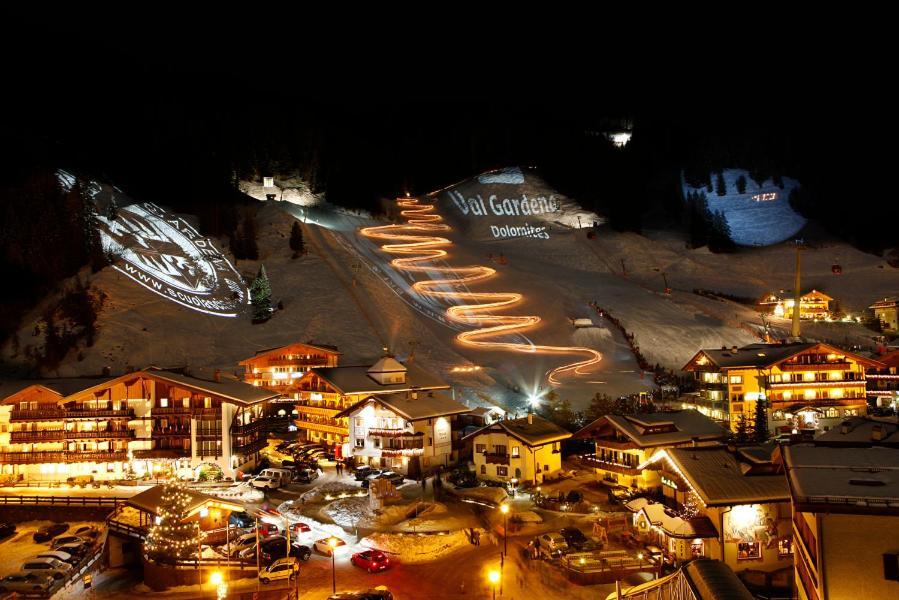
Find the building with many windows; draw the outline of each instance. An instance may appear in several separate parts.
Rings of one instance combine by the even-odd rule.
[[[866,373],[866,386],[868,399],[871,406],[875,408],[886,408],[899,409],[899,349],[877,358],[880,365],[869,367]]]
[[[817,600],[851,598],[899,598],[899,449],[882,447],[825,447],[807,444],[784,447],[784,463],[792,501],[792,523],[795,542],[795,577],[799,600]]]
[[[755,404],[760,399],[765,401],[770,431],[779,432],[826,430],[837,425],[845,417],[867,414],[865,369],[884,367],[882,363],[822,343],[758,344],[738,348],[702,349],[682,369],[694,375],[699,391],[682,399],[684,407],[694,408],[736,431],[741,418],[752,424],[755,418]]]
[[[727,430],[706,416],[694,410],[677,411],[629,415],[606,415],[589,424],[575,434],[574,439],[591,439],[595,445],[595,454],[580,457],[584,464],[593,469],[602,480],[609,484],[645,491],[660,489],[662,484],[657,470],[642,468],[656,451],[695,444],[717,444],[728,436]]]
[[[450,389],[448,384],[414,364],[404,365],[391,356],[384,356],[372,365],[311,368],[292,388],[296,412],[295,423],[308,441],[321,443],[333,449],[338,456],[342,456],[343,447],[349,440],[349,425],[346,416],[338,416],[346,409],[368,398],[391,394],[416,392],[420,395],[430,391]]]
[[[500,420],[467,435],[464,439],[472,441],[474,462],[478,478],[496,481],[529,483],[538,485],[561,470],[561,442],[571,437],[571,433],[549,421],[533,414],[523,418]]]
[[[899,299],[895,298],[885,298],[868,307],[874,312],[875,317],[880,323],[883,330],[889,332],[895,332],[899,331]]]
[[[814,289],[800,297],[800,319],[807,320],[824,320],[831,317],[831,308],[830,303],[835,300],[826,294]],[[769,294],[760,300],[759,304],[777,317],[792,318],[795,302],[794,298],[782,298],[775,294]]]
[[[295,397],[295,385],[312,368],[337,366],[340,353],[335,346],[296,343],[288,345],[259,351],[252,357],[238,362],[244,369],[244,380],[248,383],[277,391],[286,397]]]
[[[237,470],[253,468],[259,457],[259,451],[267,445],[265,405],[279,394],[216,374],[207,379],[177,371],[149,368],[115,377],[56,379],[7,382],[0,386],[0,463],[3,473],[27,479],[62,480],[72,476],[92,475],[97,479],[117,479],[132,475],[174,474],[191,477],[204,465],[232,478]]]
[[[469,408],[443,393],[415,391],[372,396],[338,413],[336,418],[348,418],[349,442],[343,450],[344,455],[354,457],[356,463],[399,472],[411,478],[415,478],[438,467],[446,467],[458,462],[461,448],[461,429],[466,422],[461,417],[469,412]]]

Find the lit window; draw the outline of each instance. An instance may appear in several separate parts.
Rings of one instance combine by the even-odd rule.
[[[160,407],[165,408],[169,406],[169,402],[167,398],[161,398],[160,401]]]
[[[730,377],[730,383],[733,384],[738,384],[738,385],[743,383],[743,377],[740,375],[733,375],[731,376]]]
[[[792,546],[792,542],[790,538],[783,538],[778,541],[778,553],[781,558],[793,555]]]
[[[511,456],[514,457],[519,457],[520,447],[518,446],[513,446],[511,450]]]
[[[364,438],[356,438],[355,441],[355,447],[360,449],[365,447],[365,443]]]
[[[497,476],[502,477],[506,477],[508,474],[508,468],[505,466],[497,466],[496,468]]]

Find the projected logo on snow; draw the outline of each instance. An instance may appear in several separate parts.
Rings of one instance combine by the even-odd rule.
[[[561,211],[561,204],[553,195],[547,196],[528,197],[525,193],[520,197],[500,199],[495,195],[488,196],[486,200],[479,194],[467,198],[461,193],[455,190],[448,193],[453,203],[463,216],[525,217],[529,216],[540,217]],[[526,222],[521,226],[503,225],[490,225],[490,232],[494,238],[506,238],[527,237],[539,239],[549,239],[549,234],[546,226],[540,225],[532,225]]]
[[[207,314],[224,317],[235,317],[247,303],[248,293],[235,269],[208,237],[202,236],[188,223],[151,203],[139,203],[120,208],[114,221],[99,216],[101,240],[105,251],[121,259],[113,267],[148,289],[176,303]]]

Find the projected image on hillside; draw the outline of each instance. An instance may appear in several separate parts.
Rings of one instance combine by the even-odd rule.
[[[151,203],[139,203],[120,208],[114,221],[99,216],[101,238],[104,251],[117,259],[114,268],[148,289],[176,303],[207,314],[224,317],[235,317],[247,303],[248,292],[239,275],[231,264],[214,245],[212,240],[201,235],[187,222]]]

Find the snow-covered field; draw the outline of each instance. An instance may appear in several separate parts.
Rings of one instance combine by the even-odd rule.
[[[726,188],[724,195],[718,195],[716,173],[712,174],[713,189],[709,191],[706,187],[696,189],[684,182],[683,187],[684,194],[700,192],[705,194],[710,211],[723,213],[730,228],[732,238],[735,243],[746,246],[765,246],[791,239],[806,224],[806,220],[792,209],[788,201],[790,192],[799,186],[799,181],[784,176],[782,189],[769,179],[759,184],[752,180],[748,172],[742,169],[724,169],[722,173]],[[745,179],[744,193],[740,193],[736,183],[741,176]]]
[[[440,534],[417,534],[375,533],[360,540],[361,545],[379,549],[388,553],[395,557],[402,563],[409,564],[438,561],[444,556],[469,545],[468,537],[464,531],[455,531],[450,533]],[[480,534],[484,533],[483,529],[477,529]]]
[[[616,395],[650,387],[651,378],[641,374],[621,333],[587,306],[592,300],[615,316],[632,335],[648,360],[678,370],[699,348],[751,343],[761,323],[756,307],[695,295],[694,287],[750,297],[791,288],[795,253],[789,242],[742,249],[732,255],[714,255],[706,249],[687,249],[681,236],[672,232],[618,233],[600,225],[593,240],[579,227],[603,221],[549,188],[529,172],[509,169],[476,177],[438,193],[432,198],[451,229],[444,234],[452,243],[444,263],[458,266],[485,265],[497,270],[494,278],[471,285],[472,291],[521,293],[523,301],[502,314],[537,315],[541,320],[525,337],[537,344],[590,347],[604,358],[588,376],[569,381],[558,391],[577,407],[584,407],[596,391]],[[365,215],[337,209],[306,195],[300,181],[289,180],[284,195],[297,194],[296,202],[259,203],[257,220],[260,261],[237,261],[236,271],[251,278],[264,263],[271,282],[274,303],[284,305],[267,324],[253,325],[248,314],[228,319],[200,313],[156,295],[110,267],[91,277],[91,284],[107,294],[94,347],[72,352],[53,375],[96,375],[106,366],[119,373],[128,367],[189,365],[229,370],[259,349],[310,340],[339,346],[342,364],[363,364],[377,358],[386,345],[403,360],[414,352],[414,360],[454,385],[456,398],[474,405],[496,402],[520,411],[527,392],[546,387],[543,373],[573,357],[477,350],[461,346],[454,339],[459,330],[441,322],[444,306],[423,302],[408,292],[409,279],[396,275],[380,245],[356,235],[359,227],[384,224]],[[820,290],[838,299],[843,310],[857,315],[878,298],[899,294],[899,272],[877,256],[867,255],[807,227],[804,234],[811,247],[803,253],[803,288]],[[857,324],[830,323],[805,326],[805,333],[816,338],[870,344],[872,334]],[[25,319],[18,333],[18,353],[9,343],[1,350],[4,362],[24,364],[26,348],[41,345],[34,331],[46,305],[41,304]],[[294,260],[288,244],[291,225],[303,220],[308,253]],[[520,228],[544,227],[548,237],[494,235],[494,229]],[[568,319],[590,317],[596,326],[577,330]],[[477,372],[452,371],[455,366],[481,365]],[[245,191],[264,199],[260,185]],[[841,264],[843,275],[832,275],[832,264]],[[664,295],[663,272],[673,293]],[[746,194],[760,192],[750,179]],[[708,196],[713,210],[719,198],[713,193]],[[726,174],[728,189],[733,189],[733,174]],[[751,204],[774,206],[773,201],[755,202]],[[228,248],[226,238],[216,247]]]

